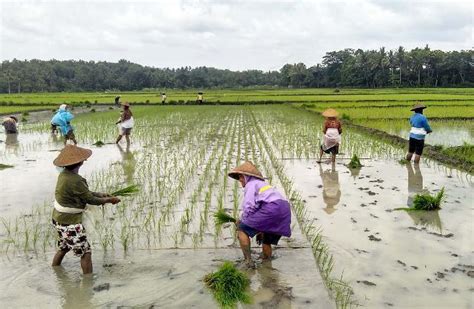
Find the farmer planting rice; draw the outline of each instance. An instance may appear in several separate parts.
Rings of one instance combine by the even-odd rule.
[[[338,113],[335,109],[326,109],[322,114],[326,119],[323,126],[323,134],[324,132],[323,142],[320,147],[320,154],[319,159],[316,163],[321,163],[321,159],[323,155],[323,152],[328,154],[331,153],[331,160],[334,164],[336,157],[337,153],[338,155],[340,142],[341,142],[342,126],[339,120],[337,119]]]
[[[77,143],[73,129],[72,125],[70,124],[71,120],[75,117],[68,111],[68,107],[66,104],[62,104],[59,109],[58,111],[53,117],[51,121],[51,125],[53,123],[57,126],[59,126],[61,134],[64,136],[64,144],[66,145],[68,140],[70,140],[76,145],[78,144]]]
[[[130,144],[130,134],[133,127],[134,123],[133,115],[130,109],[130,105],[128,102],[124,102],[123,104],[122,102],[123,112],[121,115],[120,120],[115,124],[120,124],[121,130],[117,139],[116,141],[117,145],[125,134],[127,144]]]
[[[197,103],[202,104],[203,102],[203,92],[198,92],[197,99]]]
[[[81,257],[81,267],[84,274],[92,273],[91,247],[87,239],[86,232],[82,223],[82,216],[87,204],[94,205],[102,205],[108,203],[116,204],[120,202],[120,199],[105,193],[93,192],[89,190],[86,180],[78,174],[83,162],[91,156],[92,151],[90,150],[71,145],[67,145],[53,162],[58,167],[63,168],[63,171],[59,174],[55,192],[55,196],[54,207],[52,215],[52,222],[58,233],[58,245],[59,249],[53,259],[52,266],[59,266],[67,253],[72,250],[75,256]]]
[[[14,116],[8,116],[10,117],[5,117],[2,122],[2,126],[4,127],[6,135],[7,134],[14,134],[18,133],[17,127],[18,119]]]
[[[161,95],[161,99],[163,105],[164,104],[166,103],[166,99],[167,99],[166,93],[163,92]]]
[[[424,140],[426,135],[432,132],[432,130],[428,123],[427,117],[423,115],[423,110],[427,107],[423,105],[418,103],[413,106],[414,107],[410,110],[415,112],[410,119],[411,128],[409,138],[409,148],[408,153],[406,156],[406,160],[411,161],[413,154],[415,154],[414,163],[418,164],[420,160],[423,151],[424,145]]]
[[[237,220],[236,224],[238,228],[238,237],[243,254],[247,265],[251,266],[252,262],[250,244],[250,238],[257,236],[257,243],[263,243],[262,250],[262,260],[270,260],[272,256],[272,245],[277,245],[281,236],[291,237],[291,214],[289,202],[274,188],[266,183],[262,175],[252,162],[247,161],[235,168],[228,174],[230,177],[239,181],[244,189],[244,198],[241,205],[242,213],[240,220]]]

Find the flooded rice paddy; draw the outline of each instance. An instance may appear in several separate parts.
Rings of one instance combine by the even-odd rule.
[[[141,186],[139,194],[126,198],[118,206],[92,207],[86,212],[84,224],[93,247],[94,277],[82,279],[78,258],[67,256],[61,269],[49,267],[54,250],[54,235],[50,226],[51,204],[58,172],[51,163],[63,144],[48,133],[48,120],[24,125],[15,142],[0,142],[0,163],[15,166],[0,171],[3,189],[0,195],[2,224],[0,228],[1,250],[1,303],[9,307],[71,307],[77,304],[83,307],[217,307],[201,280],[205,274],[215,270],[224,259],[240,264],[241,254],[235,238],[235,228],[230,224],[218,229],[213,222],[213,213],[220,208],[237,215],[242,192],[236,182],[226,176],[226,172],[245,159],[254,161],[272,184],[280,188],[293,201],[292,237],[281,240],[271,264],[259,264],[256,270],[247,270],[255,303],[248,308],[331,308],[344,305],[354,302],[369,308],[396,307],[472,307],[473,272],[472,177],[424,159],[419,169],[397,163],[405,151],[348,130],[344,131],[340,158],[335,166],[328,163],[316,165],[322,120],[309,113],[286,106],[224,106],[196,107],[133,107],[136,120],[131,146],[110,144],[118,133],[114,123],[119,114],[117,110],[78,116],[74,123],[79,144],[95,151],[81,170],[93,190],[108,191],[135,183]],[[435,192],[445,186],[446,200],[441,211],[425,214],[392,210],[410,204],[415,193],[425,190]],[[354,293],[349,297],[336,296],[332,283],[342,276]],[[357,172],[344,166],[352,154],[360,155],[365,166]],[[319,227],[323,241],[334,260],[308,237]],[[99,139],[107,144],[102,147],[91,146]]]

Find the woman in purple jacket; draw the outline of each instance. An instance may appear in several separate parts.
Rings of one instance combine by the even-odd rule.
[[[233,169],[228,175],[232,178],[239,180],[244,190],[244,198],[241,206],[242,214],[240,220],[237,221],[238,233],[238,237],[245,260],[250,266],[252,262],[250,246],[250,239],[257,235],[257,243],[263,243],[262,250],[262,259],[266,260],[271,258],[272,254],[272,245],[277,245],[281,236],[291,237],[291,212],[289,202],[274,188],[266,183],[262,175],[252,162],[248,161]]]

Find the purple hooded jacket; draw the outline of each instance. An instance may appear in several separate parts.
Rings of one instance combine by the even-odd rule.
[[[286,199],[275,189],[271,187],[264,181],[254,177],[249,176],[245,176],[246,184],[244,188],[244,198],[241,207],[243,212],[241,218],[241,222],[260,232],[276,234],[288,237],[291,236],[291,214],[290,205]]]

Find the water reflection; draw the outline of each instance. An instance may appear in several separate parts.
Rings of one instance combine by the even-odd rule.
[[[322,165],[319,166],[320,175],[322,179],[323,191],[323,199],[326,205],[324,209],[328,214],[332,214],[336,210],[335,206],[339,203],[341,195],[338,173],[335,168],[335,163],[333,163],[330,169],[323,171]]]
[[[258,289],[253,293],[254,305],[249,307],[268,308],[291,308],[293,296],[292,291],[292,287],[287,286],[282,284],[279,277],[278,270],[272,267],[272,261],[267,261],[260,264],[262,265],[255,270],[255,275],[260,285]]]
[[[125,182],[129,184],[133,183],[133,179],[135,171],[136,161],[134,155],[134,154],[130,149],[130,144],[127,143],[125,150],[124,150],[120,144],[116,144],[122,157],[122,161],[121,164],[124,171],[124,174]]]
[[[423,187],[423,176],[419,164],[406,163],[406,166],[408,174],[408,189],[407,206],[412,208],[414,197],[418,194],[428,193]],[[415,225],[419,225],[427,227],[432,227],[441,232],[442,226],[438,211],[409,211],[407,212],[414,222]]]
[[[16,134],[6,134],[5,145],[5,150],[8,150],[8,152],[15,153],[16,153],[19,147],[18,134],[19,133],[14,133]]]
[[[90,274],[82,277],[79,274],[77,278],[73,278],[70,273],[69,275],[62,266],[57,267],[53,267],[56,276],[59,289],[62,300],[62,308],[90,308],[94,307],[92,302],[93,292],[93,278]]]

